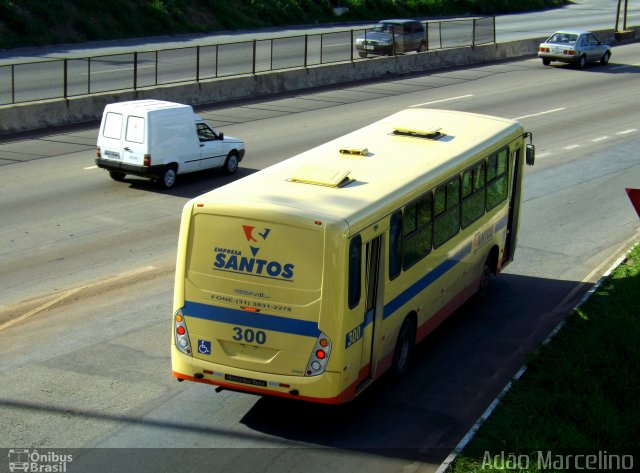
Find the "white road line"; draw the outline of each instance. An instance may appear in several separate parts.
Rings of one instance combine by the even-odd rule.
[[[561,107],[563,108],[559,108],[533,114],[517,117],[516,116],[515,120],[521,120],[519,119],[534,117],[542,115],[556,112],[565,110],[565,107]]]
[[[466,95],[439,100],[423,103],[414,105],[410,107],[418,107],[422,106],[427,105],[444,102],[461,99],[466,98],[473,97],[473,94],[470,94]]]
[[[561,149],[566,150],[572,150],[577,148],[581,146],[577,144],[573,144],[575,145],[570,145]]]
[[[632,67],[640,66],[640,63],[635,63],[637,64],[624,65],[612,67],[609,69],[613,70],[622,69]]]
[[[608,136],[601,136],[603,137],[599,137],[591,140],[593,142],[598,142],[603,141],[609,138]]]
[[[539,158],[546,157],[552,154],[549,152],[544,152],[542,153],[536,153],[536,158]]]
[[[629,129],[615,133],[618,135],[623,135],[631,133],[638,131],[637,129]]]
[[[87,170],[95,169],[99,168],[95,165],[93,166],[85,167],[82,169]]]

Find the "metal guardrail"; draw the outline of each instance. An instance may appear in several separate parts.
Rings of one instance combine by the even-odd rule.
[[[352,29],[336,32],[275,38],[232,43],[96,56],[73,59],[49,60],[0,66],[0,105],[9,105],[42,100],[63,98],[109,92],[134,90],[165,85],[257,74],[295,68],[303,68],[339,62],[351,62],[367,60],[359,57],[353,46],[356,37],[367,34],[367,29]],[[427,50],[495,43],[495,17],[474,18],[424,22]]]

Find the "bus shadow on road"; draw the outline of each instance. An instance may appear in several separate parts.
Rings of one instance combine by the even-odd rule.
[[[473,297],[419,344],[408,376],[398,382],[386,374],[377,380],[353,402],[335,407],[263,396],[240,421],[253,430],[321,448],[339,449],[399,459],[439,464],[443,461],[526,360],[527,355],[533,351],[571,310],[591,286],[574,281],[563,281],[508,274],[503,274],[493,280],[489,293],[483,298]]]

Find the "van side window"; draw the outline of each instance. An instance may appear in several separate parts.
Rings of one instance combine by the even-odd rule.
[[[197,129],[198,137],[200,142],[216,140],[217,136],[213,130],[210,127],[203,123],[197,123]]]
[[[133,116],[129,116],[127,119],[127,125],[125,137],[126,141],[137,143],[144,143],[144,139],[145,119],[141,117]]]
[[[103,136],[107,138],[117,139],[121,139],[123,115],[119,113],[107,112],[105,119],[105,123],[103,131]]]

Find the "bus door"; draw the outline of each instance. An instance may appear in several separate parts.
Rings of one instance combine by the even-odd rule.
[[[511,174],[512,180],[510,188],[511,190],[509,198],[509,212],[507,226],[507,236],[506,240],[503,264],[509,261],[513,260],[514,256],[517,236],[517,227],[515,222],[518,222],[519,213],[520,197],[522,190],[522,164],[521,147],[518,147],[512,154],[512,158],[511,162],[513,171]]]
[[[368,365],[367,371],[367,378],[373,378],[375,365],[375,350],[376,328],[380,326],[379,322],[382,316],[382,294],[380,286],[382,279],[380,276],[383,270],[382,265],[383,258],[381,257],[382,247],[382,235],[378,235],[366,243],[365,256],[366,254],[365,269],[365,307],[361,365],[363,367]]]

